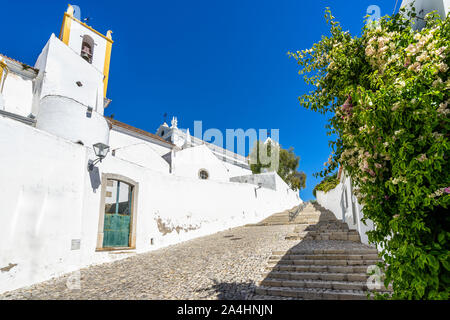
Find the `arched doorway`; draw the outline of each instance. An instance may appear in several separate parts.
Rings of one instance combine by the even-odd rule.
[[[126,177],[114,174],[102,174],[102,197],[100,209],[99,229],[99,233],[97,241],[97,250],[107,250],[122,249],[126,248],[131,249],[135,248],[136,238],[135,234],[136,226],[138,183]]]

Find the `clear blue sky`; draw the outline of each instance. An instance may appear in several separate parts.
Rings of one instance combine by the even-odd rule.
[[[379,5],[382,15],[391,14],[396,0],[275,0],[269,0],[133,1],[94,1],[78,0],[70,3],[80,7],[82,16],[91,18],[88,24],[104,34],[109,29],[113,30],[113,46],[108,97],[113,100],[105,115],[115,114],[115,119],[154,133],[162,122],[164,113],[178,117],[179,127],[193,129],[194,120],[202,120],[204,128],[219,128],[223,133],[228,128],[280,129],[280,142],[283,147],[292,147],[301,158],[300,167],[307,175],[307,188],[300,193],[303,200],[313,199],[312,190],[319,181],[311,175],[321,170],[330,153],[325,126],[325,117],[300,107],[296,98],[309,89],[298,75],[295,61],[287,57],[286,51],[308,48],[329,31],[323,18],[325,6],[331,7],[334,16],[353,34],[359,34],[369,5]],[[66,1],[2,1],[2,31],[0,52],[32,66],[52,33],[59,35],[63,14],[67,7]]]

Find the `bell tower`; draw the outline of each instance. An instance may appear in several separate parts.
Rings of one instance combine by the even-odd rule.
[[[74,7],[69,4],[67,10],[64,14],[62,25],[59,37],[60,40],[83,58],[100,72],[103,73],[103,93],[105,99],[106,97],[107,87],[108,83],[111,54],[113,41],[112,38],[112,31],[108,29],[106,36],[81,21],[74,16]]]

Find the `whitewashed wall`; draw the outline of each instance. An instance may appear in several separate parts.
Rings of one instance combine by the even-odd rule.
[[[99,72],[103,74],[105,60],[107,40],[102,37],[96,33],[82,25],[78,22],[72,19],[71,25],[68,45],[76,54],[80,55],[81,51],[83,36],[86,35],[90,36],[94,41],[95,44],[93,49],[93,53],[92,66],[98,70]]]
[[[40,69],[36,84],[36,90],[33,109],[37,114],[37,120],[36,127],[74,142],[80,141],[86,145],[91,146],[96,142],[109,143],[109,127],[103,116],[103,74],[86,61],[52,34],[49,40],[37,60],[36,65]],[[92,111],[87,110],[92,107]]]
[[[159,155],[162,156],[170,152],[172,148],[169,144],[161,144],[152,143],[125,133],[117,131],[114,127],[110,132],[110,139],[109,139],[111,150],[118,149],[116,150],[122,149],[126,149],[130,146],[135,145],[142,145],[142,144],[146,145]]]
[[[80,142],[87,146],[91,146],[96,143],[100,142],[109,145],[109,126],[104,117],[95,111],[89,112],[87,107],[72,99],[60,96],[51,95],[46,96],[41,99],[37,117],[36,128],[40,129],[66,139],[73,142]]]
[[[373,222],[369,220],[364,224],[361,220],[363,217],[363,210],[361,206],[358,202],[355,196],[351,191],[351,179],[343,174],[342,175],[339,184],[333,189],[327,192],[319,191],[316,192],[316,198],[318,203],[323,207],[333,212],[337,219],[346,222],[350,228],[358,231],[363,243],[368,244],[368,239],[366,232],[373,229]]]
[[[130,254],[115,254],[96,251],[100,211],[101,189],[98,178],[104,173],[119,174],[139,183],[139,190],[137,208],[136,252],[144,252],[245,224],[259,221],[276,212],[291,208],[299,203],[298,197],[283,190],[257,189],[253,185],[178,177],[141,166],[109,155],[90,175],[87,170],[88,159],[95,159],[92,150],[85,147],[0,116],[0,145],[2,152],[1,163],[3,168],[0,172],[0,268],[10,267],[8,271],[0,272],[0,292],[6,291],[33,284],[93,264],[124,258]],[[71,242],[81,238],[80,250],[71,250]]]
[[[162,172],[168,174],[170,173],[170,166],[168,162],[164,160],[161,156],[157,154],[152,147],[145,143],[141,143],[127,146],[122,148],[116,149],[114,153],[116,158],[126,161],[128,161],[146,168],[150,168],[155,171]]]
[[[337,219],[342,221],[344,220],[345,208],[341,200],[343,193],[343,185],[339,183],[337,187],[325,193],[324,191],[316,191],[316,198],[319,204],[325,208],[333,212]]]
[[[198,179],[200,170],[203,169],[208,171],[210,180],[219,181],[229,181],[230,175],[223,161],[218,159],[207,146],[203,145],[197,146],[174,152],[172,160],[172,172],[177,176],[188,177],[194,179]]]
[[[0,267],[14,266],[9,272],[0,272],[0,291],[11,289],[43,280],[64,270],[71,271],[77,269],[79,252],[70,250],[71,240],[81,237],[81,218],[83,206],[86,153],[85,148],[14,121],[0,116],[0,146],[1,150],[0,195]]]
[[[223,162],[228,171],[230,177],[241,176],[245,175],[252,174],[251,170],[242,168],[242,167],[235,165],[232,164],[227,162]]]
[[[6,78],[3,89],[3,93],[4,105],[3,110],[20,115],[26,117],[31,114],[32,110],[33,94],[33,80],[19,75],[12,72],[9,72]]]
[[[73,99],[85,106],[90,106],[101,115],[103,115],[103,73],[98,70],[92,65],[88,63],[77,53],[76,53],[52,34],[46,46],[38,59],[37,65],[45,67],[45,73],[40,94],[40,98],[50,95],[59,95]],[[82,86],[78,86],[76,82],[81,82]]]

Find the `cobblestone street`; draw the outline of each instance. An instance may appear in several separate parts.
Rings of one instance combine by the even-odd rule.
[[[254,282],[260,280],[272,250],[287,248],[297,242],[284,240],[285,235],[292,230],[293,226],[280,225],[278,226],[252,227],[240,227],[147,253],[137,255],[118,261],[90,267],[81,270],[81,290],[69,290],[66,285],[68,275],[26,288],[0,295],[0,299],[218,299],[248,299],[254,287]]]
[[[28,287],[0,295],[0,299],[181,299],[246,299],[259,298],[255,293],[255,287],[264,278],[268,261],[273,251],[286,251],[294,247],[296,250],[349,249],[368,248],[359,242],[331,240],[318,240],[310,241],[285,239],[295,228],[296,224],[280,224],[276,214],[270,218],[275,225],[259,225],[238,227],[147,253],[134,255],[125,259],[81,269],[81,290],[70,290],[66,285],[70,274]]]

